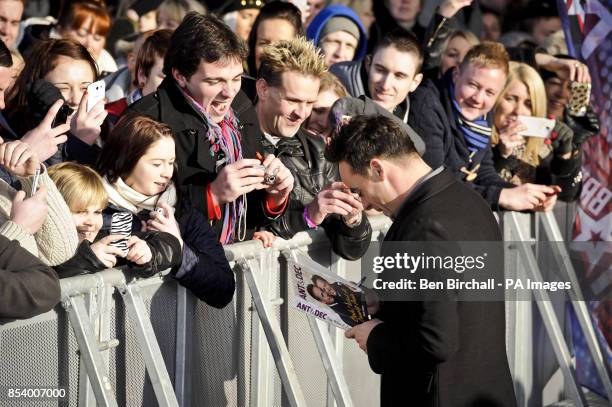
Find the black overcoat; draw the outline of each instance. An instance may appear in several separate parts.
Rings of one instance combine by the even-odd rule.
[[[507,360],[505,344],[505,315],[503,302],[460,302],[452,301],[422,302],[383,302],[377,317],[384,322],[373,329],[367,340],[368,357],[371,368],[381,375],[381,406],[409,406],[464,407],[483,406],[508,407],[516,405],[512,381]],[[501,241],[500,229],[487,204],[478,194],[459,181],[449,171],[445,170],[422,183],[404,202],[385,238],[385,242],[394,241]]]

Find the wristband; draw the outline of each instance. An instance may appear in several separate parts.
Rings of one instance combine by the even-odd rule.
[[[303,217],[308,227],[312,229],[314,228],[315,229],[318,227],[316,223],[311,219],[308,213],[308,209],[309,208],[305,207],[303,213]]]
[[[279,205],[274,204],[274,200],[272,196],[267,194],[265,200],[265,204],[264,206],[266,214],[271,217],[275,217],[283,213],[286,207],[290,197],[285,198],[285,200]]]

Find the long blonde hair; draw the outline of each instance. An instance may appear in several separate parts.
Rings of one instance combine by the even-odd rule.
[[[509,72],[506,84],[499,96],[494,107],[494,122],[498,112],[498,108],[500,103],[504,98],[513,82],[518,81],[524,84],[527,88],[531,102],[531,114],[535,117],[546,117],[547,109],[547,104],[546,93],[543,81],[537,71],[527,64],[512,61],[509,65]],[[539,156],[539,152],[543,144],[544,139],[537,137],[526,137],[525,151],[521,159],[531,165],[537,167],[540,161]],[[495,145],[499,143],[499,133],[494,125],[492,139],[492,144]]]

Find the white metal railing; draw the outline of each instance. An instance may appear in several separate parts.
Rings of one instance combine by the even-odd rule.
[[[189,386],[190,368],[190,345],[193,335],[190,308],[193,298],[184,288],[177,286],[175,316],[174,363],[171,367],[165,360],[157,340],[164,340],[156,335],[149,316],[143,290],[149,286],[160,286],[169,284],[160,276],[128,282],[122,271],[111,269],[98,273],[62,279],[62,307],[70,322],[79,350],[78,406],[117,406],[118,402],[109,369],[109,352],[119,345],[119,341],[111,336],[111,320],[117,320],[118,316],[112,313],[110,305],[116,292],[120,294],[127,317],[134,332],[155,397],[160,406],[192,406]],[[250,393],[244,396],[252,406],[272,406],[278,392],[272,370],[275,366],[280,377],[287,403],[293,406],[305,406],[307,400],[288,347],[282,322],[275,313],[283,303],[271,270],[280,271],[279,261],[292,250],[300,249],[305,250],[324,245],[327,240],[322,230],[298,233],[292,240],[277,239],[272,249],[264,250],[258,240],[225,246],[226,257],[236,268],[238,278],[243,278],[258,316],[259,323],[255,326],[248,351],[251,357],[250,378],[243,380],[251,384]],[[327,376],[329,392],[326,405],[353,406],[356,400],[349,389],[349,378],[342,366],[344,338],[325,324],[308,316],[308,324]],[[586,405],[584,397],[574,378],[573,364],[558,321],[546,301],[539,301],[538,307],[576,405]],[[505,239],[529,242],[536,242],[521,224],[534,224],[533,220],[542,222],[547,239],[555,242],[561,237],[552,215],[530,215],[514,213],[504,213],[503,223]],[[612,387],[584,303],[574,299],[573,304],[607,392],[612,395]],[[518,338],[527,331],[517,330],[508,331],[509,355],[515,383],[522,382],[525,368],[521,354],[521,341],[526,342],[532,338]],[[521,267],[538,279],[534,246],[519,245],[508,257],[505,267]],[[374,233],[373,239],[377,239],[390,227],[390,219],[381,216],[370,218]],[[329,252],[331,270],[342,275],[346,272],[347,262]],[[2,349],[3,332],[28,325],[28,321],[2,323],[0,320],[0,353]],[[572,278],[576,278],[566,253],[558,254],[565,272]],[[528,394],[519,398],[519,405],[528,406]],[[371,393],[378,393],[378,384],[372,381]],[[55,318],[61,315],[62,310],[57,308]],[[168,373],[168,369],[174,370],[174,378]],[[5,377],[0,364],[0,378]],[[533,388],[527,393],[542,390]],[[114,372],[119,376],[127,372]],[[0,388],[8,384],[0,382]],[[518,308],[509,311],[518,313]]]

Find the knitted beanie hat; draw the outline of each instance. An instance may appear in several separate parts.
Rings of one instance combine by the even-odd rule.
[[[350,34],[354,37],[359,41],[360,37],[360,32],[358,27],[356,23],[350,19],[346,17],[338,16],[330,19],[325,25],[321,31],[319,38],[322,39],[329,34],[339,31],[344,31]]]

